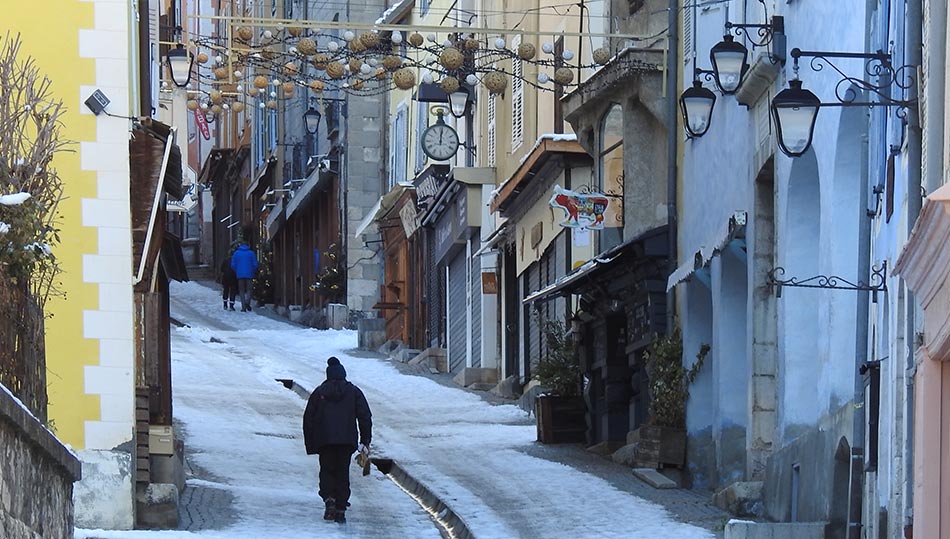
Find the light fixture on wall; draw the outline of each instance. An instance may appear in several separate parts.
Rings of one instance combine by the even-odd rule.
[[[684,91],[680,98],[680,106],[686,131],[690,138],[701,137],[707,132],[711,122],[711,118],[716,99],[715,93],[705,87],[697,77],[693,82],[693,86]]]
[[[710,59],[715,80],[717,85],[724,95],[731,95],[736,93],[749,66],[748,61],[748,49],[740,43],[735,41],[732,35],[725,35],[722,41],[713,46],[710,52]]]
[[[789,55],[793,58],[793,77],[789,82],[789,87],[781,91],[772,101],[771,110],[777,129],[778,146],[784,153],[790,157],[802,156],[811,146],[818,113],[821,107],[868,107],[893,106],[898,108],[897,114],[902,117],[908,107],[916,104],[916,100],[901,100],[890,97],[894,90],[908,89],[915,83],[911,73],[916,73],[916,66],[905,65],[895,69],[890,63],[891,55],[883,52],[867,53],[804,51],[794,48]],[[830,67],[841,76],[835,87],[836,102],[823,102],[813,93],[803,88],[799,75],[799,60],[802,56],[811,58],[810,67],[815,73]],[[876,76],[877,81],[873,82],[848,75],[832,62],[832,58],[866,59],[865,73]]]
[[[194,60],[194,55],[189,51],[185,47],[182,43],[178,43],[175,48],[170,49],[166,55],[172,79],[176,86],[184,88],[189,84]]]
[[[317,133],[322,116],[320,112],[311,104],[308,110],[304,114],[304,122],[308,133],[312,135]]]
[[[469,89],[461,85],[455,91],[448,94],[449,109],[453,117],[458,118],[464,118],[468,109],[470,93]]]

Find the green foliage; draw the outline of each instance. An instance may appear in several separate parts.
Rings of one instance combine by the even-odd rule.
[[[701,370],[711,346],[703,343],[696,357],[696,362],[687,369],[683,364],[683,346],[680,332],[677,327],[671,335],[656,340],[645,355],[649,378],[650,396],[650,424],[675,428],[686,428],[686,404],[689,398],[689,387]]]
[[[553,394],[564,396],[578,396],[581,391],[581,372],[575,345],[572,338],[561,321],[544,321],[542,326],[545,348],[536,365],[534,378],[538,380],[542,387],[548,389]]]
[[[272,264],[273,254],[271,245],[268,243],[261,248],[258,271],[253,282],[253,298],[264,304],[270,304],[274,303],[273,297],[274,293],[273,280],[273,271]]]
[[[320,270],[316,276],[314,283],[310,287],[310,289],[322,295],[331,303],[341,302],[344,285],[344,274],[342,266],[339,246],[335,243],[329,245],[326,251],[322,254],[320,262]]]

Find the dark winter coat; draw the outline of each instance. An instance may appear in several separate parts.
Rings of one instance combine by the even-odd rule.
[[[259,265],[256,255],[246,244],[242,244],[235,252],[232,256],[230,264],[238,279],[250,279],[254,278]]]
[[[221,284],[227,288],[233,287],[237,288],[238,280],[236,273],[232,268],[229,260],[223,260],[220,269],[221,273]]]
[[[371,441],[372,422],[370,408],[361,390],[350,382],[342,379],[329,379],[313,391],[308,401],[303,420],[303,428],[307,455],[319,453],[322,447],[329,445],[345,445],[355,451],[358,443],[368,446]],[[359,437],[357,433],[357,424],[359,428]]]

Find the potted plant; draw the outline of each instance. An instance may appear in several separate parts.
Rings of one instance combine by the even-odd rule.
[[[650,420],[638,429],[635,437],[637,441],[636,459],[639,465],[657,467],[668,465],[680,467],[684,464],[686,452],[686,406],[689,396],[689,387],[701,370],[710,348],[706,343],[702,345],[692,366],[687,368],[683,364],[683,342],[678,328],[670,335],[656,340],[645,354],[650,394],[649,412]]]
[[[581,371],[573,338],[560,321],[545,321],[542,326],[545,346],[542,354],[536,364],[534,377],[540,384],[542,392],[535,402],[535,407],[538,431],[538,440],[543,443],[562,443],[581,442],[585,440],[586,426],[586,406],[581,395]]]

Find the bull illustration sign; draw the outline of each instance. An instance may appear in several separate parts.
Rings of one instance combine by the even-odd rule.
[[[604,228],[605,215],[610,199],[602,193],[581,193],[561,188],[559,185],[555,185],[553,195],[549,201],[549,205],[564,210],[567,218],[559,225],[569,228],[588,229],[599,230]]]

